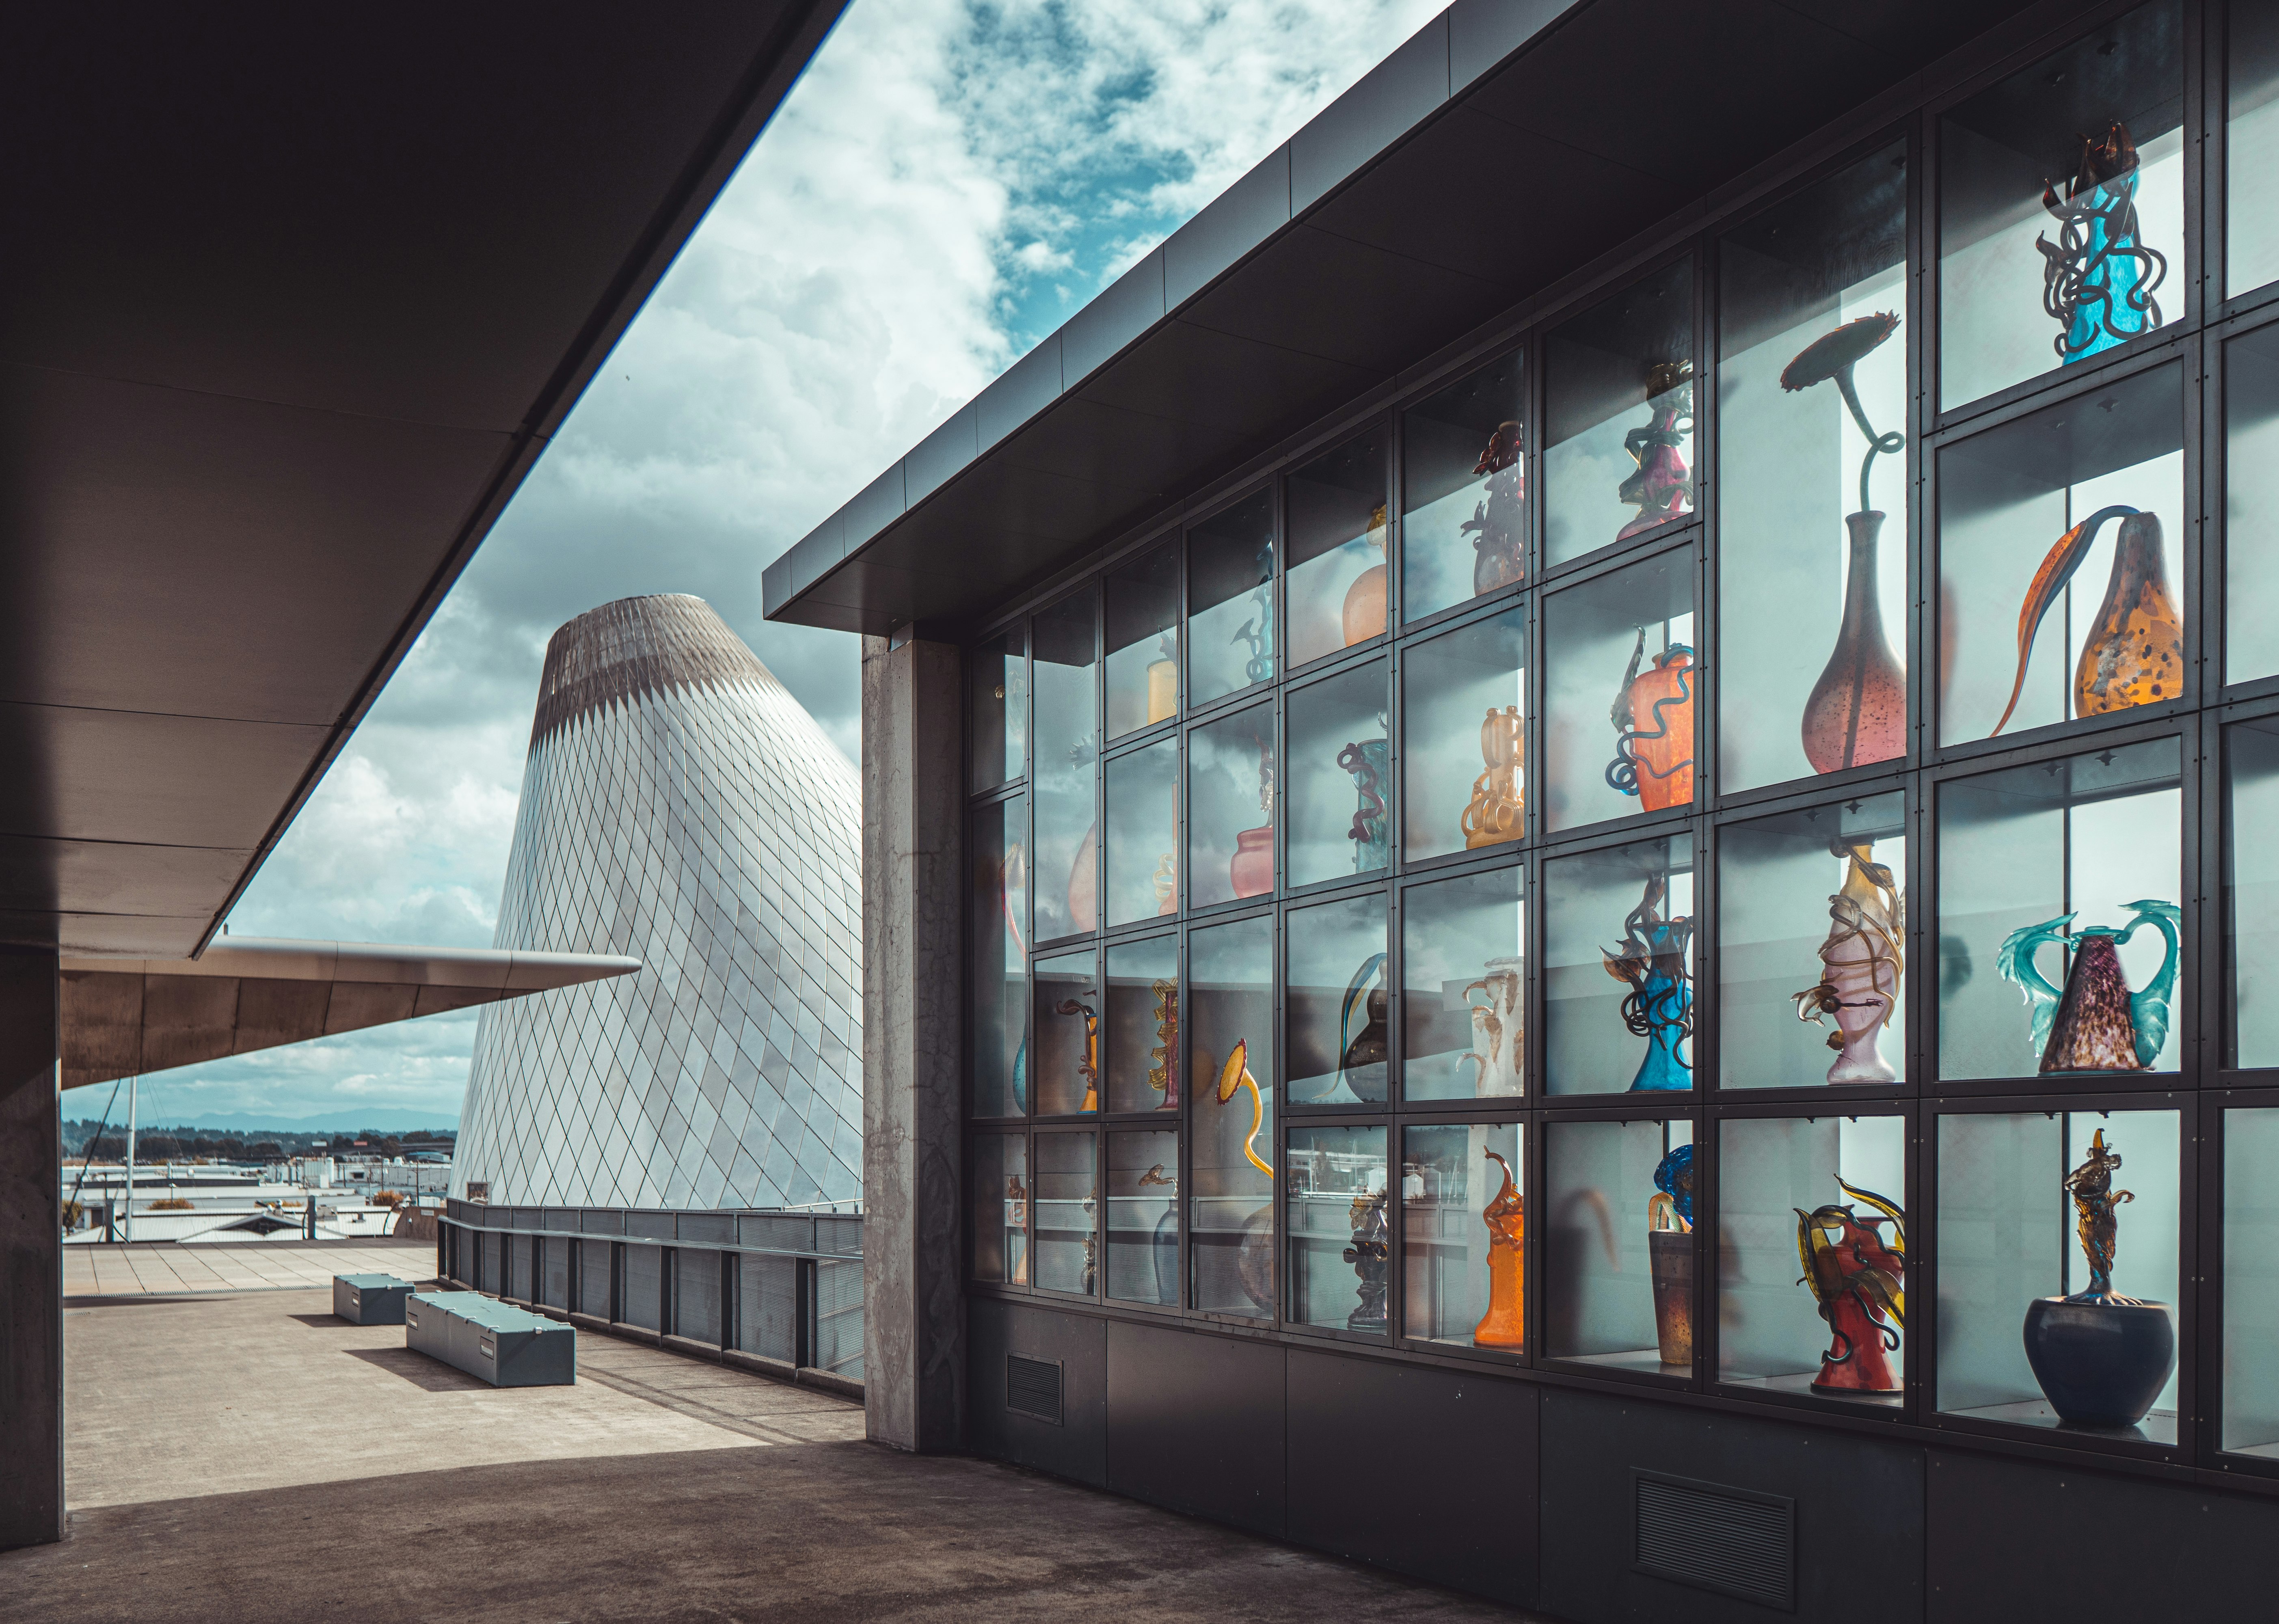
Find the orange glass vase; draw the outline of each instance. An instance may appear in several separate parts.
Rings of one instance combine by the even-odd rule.
[[[1501,1169],[1501,1189],[1483,1210],[1482,1216],[1489,1232],[1488,1267],[1490,1282],[1488,1307],[1472,1336],[1476,1346],[1518,1350],[1523,1346],[1523,1257],[1524,1222],[1523,1203],[1508,1163],[1498,1153],[1488,1149],[1484,1154]]]
[[[1689,804],[1693,801],[1695,669],[1692,648],[1675,643],[1655,656],[1652,668],[1641,673],[1638,669],[1645,643],[1642,629],[1623,685],[1611,713],[1618,736],[1615,759],[1606,770],[1608,785],[1623,793],[1637,796],[1648,812]]]

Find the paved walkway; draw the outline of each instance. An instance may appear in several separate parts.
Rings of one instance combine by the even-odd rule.
[[[422,1282],[434,1275],[434,1243],[376,1239],[340,1243],[278,1242],[244,1244],[81,1244],[63,1247],[65,1298],[138,1296],[329,1285],[334,1274],[385,1273]]]

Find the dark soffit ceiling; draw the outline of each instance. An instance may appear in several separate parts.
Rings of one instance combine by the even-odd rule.
[[[272,3],[226,9],[104,4],[27,8],[0,28],[10,86],[1,103],[0,401],[0,942],[158,958],[199,949],[289,822],[836,18],[844,0],[696,0],[665,7],[519,4],[345,8]]]
[[[1433,354],[1875,98],[1904,87],[1942,55],[2030,8],[2019,0],[1459,0],[765,571],[768,617],[881,636],[922,622],[930,635],[956,635],[1013,596]]]

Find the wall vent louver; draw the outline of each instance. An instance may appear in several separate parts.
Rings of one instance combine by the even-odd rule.
[[[1793,1499],[1636,1470],[1634,1474],[1634,1569],[1659,1578],[1731,1596],[1783,1611],[1795,1610]]]
[[[1063,1423],[1063,1367],[1057,1362],[1040,1360],[1016,1354],[1007,1355],[1007,1406],[1011,1411],[1056,1425]]]

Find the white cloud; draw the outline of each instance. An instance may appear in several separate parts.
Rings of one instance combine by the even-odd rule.
[[[1433,0],[1160,0],[1141,8],[1100,0],[856,0],[629,332],[232,919],[234,932],[477,945],[491,939],[544,641],[562,621],[611,598],[643,592],[694,592],[710,601],[852,757],[859,755],[855,639],[761,619],[764,567],[1434,13]],[[472,1046],[472,1015],[450,1015],[170,1074],[162,1088],[222,1108],[308,1112],[380,1100],[456,1109]]]

